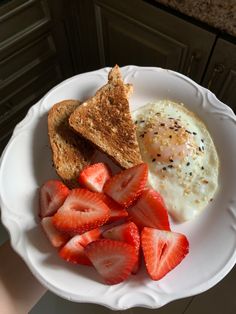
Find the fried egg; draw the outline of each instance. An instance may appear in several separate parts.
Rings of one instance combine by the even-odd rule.
[[[193,219],[201,212],[213,198],[218,186],[218,182],[219,162],[217,152],[212,139],[204,123],[193,113],[188,110],[183,104],[180,104],[167,100],[160,101],[148,104],[132,112],[132,117],[136,127],[137,136],[143,161],[147,163],[149,167],[149,173],[148,180],[149,184],[162,195],[169,213],[177,221],[182,222]]]

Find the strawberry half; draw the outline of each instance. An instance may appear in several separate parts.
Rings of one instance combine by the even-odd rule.
[[[85,252],[95,268],[102,277],[107,284],[117,284],[127,279],[131,272],[134,266],[137,261],[137,255],[134,247],[127,243],[121,241],[117,241],[108,239],[95,240],[97,241],[92,242],[85,247]]]
[[[150,228],[144,227],[141,234],[141,245],[143,252],[146,266],[149,276],[154,280],[158,280],[162,278],[180,263],[189,251],[189,244],[187,239],[185,235],[178,233]]]
[[[135,265],[133,271],[132,269],[132,273],[136,273],[138,270],[139,266],[139,262],[140,242],[140,238],[139,231],[136,225],[132,222],[127,222],[122,224],[121,224],[104,231],[102,234],[104,238],[121,241],[131,244],[135,248],[138,259],[137,263]]]
[[[126,242],[134,246],[137,253],[138,253],[140,245],[140,238],[139,231],[136,225],[132,222],[127,222],[122,224],[121,224],[104,231],[102,234],[104,238],[121,241]]]
[[[51,216],[61,207],[69,193],[69,190],[61,181],[57,180],[49,180],[42,185],[39,192],[39,206],[40,204],[39,212],[39,216],[42,218],[47,216]]]
[[[78,240],[78,239],[80,235],[77,235],[72,238],[61,248],[59,252],[59,256],[66,261],[74,264],[91,265],[92,265],[90,261],[84,252],[84,248],[80,243]]]
[[[53,223],[58,230],[74,234],[76,233],[81,234],[87,231],[98,227],[104,224],[109,218],[110,214],[110,210],[106,204],[97,196],[97,194],[84,189],[72,189],[65,201],[63,205],[56,213],[53,217]]]
[[[108,221],[110,223],[126,217],[128,216],[128,213],[126,209],[122,206],[116,202],[111,198],[103,193],[98,193],[98,195],[101,199],[110,209],[110,217]]]
[[[159,193],[150,188],[146,188],[143,192],[140,197],[136,203],[133,207],[128,208],[128,212],[132,221],[141,229],[144,227],[148,227],[160,229],[165,230],[170,230],[169,220],[167,210],[164,203],[163,199]]]
[[[103,163],[95,163],[97,164],[90,165],[84,168],[80,173],[78,180],[80,184],[84,187],[88,188],[90,191],[97,192],[102,192],[104,184],[111,176],[111,172],[107,165]]]
[[[96,240],[100,238],[102,234],[102,232],[100,228],[95,228],[97,229],[93,229],[86,232],[78,236],[80,237],[79,240],[80,244],[84,247],[91,242]]]
[[[80,235],[77,235],[72,238],[60,249],[59,253],[60,257],[68,262],[70,262],[76,264],[91,265],[91,263],[87,256],[85,255],[84,248],[87,244],[100,238],[101,234],[101,232],[99,228],[98,228],[91,230]]]
[[[110,179],[106,183],[104,187],[104,192],[114,200],[120,204],[127,207],[131,205],[138,197],[142,192],[146,184],[148,175],[148,167],[146,163],[143,163],[122,171],[115,175]]]
[[[47,237],[51,243],[54,247],[60,247],[66,243],[69,239],[69,237],[68,235],[58,231],[54,226],[52,222],[52,217],[45,217],[41,220],[41,224],[44,231]]]

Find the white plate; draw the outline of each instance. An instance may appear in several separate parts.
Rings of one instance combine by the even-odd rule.
[[[191,110],[197,113],[207,126],[213,138],[219,155],[220,163],[219,191],[210,206],[197,218],[193,221],[180,224],[171,223],[173,231],[183,232],[188,237],[190,244],[190,252],[180,265],[158,282],[149,279],[144,268],[135,276],[131,276],[129,280],[117,285],[109,286],[102,284],[94,269],[89,267],[70,265],[59,258],[56,251],[50,245],[38,224],[38,188],[47,179],[56,177],[51,161],[51,154],[48,142],[47,131],[47,111],[55,103],[64,99],[79,99],[84,100],[90,96],[107,81],[108,68],[75,76],[63,82],[54,88],[39,102],[31,108],[23,121],[18,125],[1,158],[0,179],[0,189],[2,216],[2,222],[10,232],[12,246],[25,261],[32,272],[42,284],[55,293],[67,299],[79,302],[88,302],[100,304],[116,310],[120,310],[138,306],[152,308],[158,308],[171,301],[200,293],[210,288],[220,281],[235,265],[236,256],[236,119],[231,109],[222,103],[210,92],[183,75],[165,69],[129,66],[121,69],[126,82],[134,83],[134,93],[131,99],[131,110],[143,105],[150,101],[169,98],[174,101],[182,102]]]

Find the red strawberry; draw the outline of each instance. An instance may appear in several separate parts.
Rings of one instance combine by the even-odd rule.
[[[91,263],[87,256],[85,255],[84,251],[84,247],[89,243],[93,241],[98,239],[101,235],[101,232],[99,228],[98,228],[91,230],[80,235],[77,235],[72,238],[60,249],[59,253],[60,257],[69,262],[76,264],[91,265]]]
[[[41,224],[46,235],[51,243],[54,247],[59,247],[63,245],[68,241],[69,237],[68,235],[58,231],[54,226],[52,222],[52,217],[45,217],[41,220]]]
[[[128,216],[128,212],[122,206],[116,202],[111,198],[103,193],[98,193],[98,194],[101,199],[110,209],[110,217],[108,221],[110,223],[126,217]]]
[[[140,245],[140,238],[139,231],[136,225],[132,222],[127,222],[122,224],[121,224],[104,231],[102,234],[104,238],[126,242],[134,246],[136,250],[137,254],[138,253]]]
[[[61,208],[57,212],[53,217],[53,222],[56,228],[62,231],[74,234],[77,233],[81,234],[87,231],[98,227],[104,224],[109,219],[110,211],[108,207],[97,195],[97,194],[84,189],[73,189],[69,194],[66,200]]]
[[[80,236],[81,235],[77,235],[72,238],[60,249],[59,254],[60,257],[68,262],[76,264],[89,265],[91,265],[91,263],[87,256],[86,256],[84,252],[84,248],[80,243],[78,240],[78,239]]]
[[[97,164],[90,165],[84,168],[81,172],[78,179],[79,183],[83,186],[94,192],[102,192],[104,184],[111,176],[111,172],[107,165],[103,163],[95,163]]]
[[[39,194],[40,209],[39,216],[42,218],[47,216],[51,216],[61,207],[65,200],[69,192],[69,190],[61,181],[57,180],[49,180],[42,185],[40,189]]]
[[[122,171],[115,175],[109,180],[106,183],[104,187],[104,192],[114,200],[120,204],[127,207],[133,203],[138,197],[141,193],[146,185],[148,173],[148,167],[146,163],[143,163]]]
[[[164,202],[160,194],[152,189],[146,188],[143,192],[140,197],[136,203],[133,207],[128,208],[128,212],[132,221],[141,229],[144,227],[149,227],[166,230],[170,230],[170,228],[167,210],[165,206]]]
[[[80,244],[84,247],[91,242],[96,240],[100,238],[102,234],[101,229],[99,228],[95,228],[97,229],[93,229],[86,232],[80,235],[79,236],[79,240]]]
[[[165,275],[179,264],[188,252],[189,248],[189,244],[187,238],[182,234],[173,232],[144,227],[141,234],[141,244],[144,256],[146,266],[148,273],[153,280],[158,280],[165,276]]]
[[[137,261],[137,255],[134,247],[127,243],[120,241],[116,241],[108,239],[95,240],[97,241],[92,242],[85,247],[85,252],[95,268],[102,277],[107,284],[117,284],[125,280],[130,275],[132,270],[134,266]]]
[[[108,239],[117,240],[129,243],[130,244],[135,247],[136,253],[139,261],[140,240],[139,230],[138,229],[136,225],[132,222],[127,222],[113,227],[103,232],[103,237]],[[132,271],[135,274],[138,270],[139,266],[139,262],[138,260]]]

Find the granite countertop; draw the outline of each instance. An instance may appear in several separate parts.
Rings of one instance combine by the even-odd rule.
[[[236,0],[156,0],[157,2],[173,9],[202,22],[219,30],[220,32],[229,34],[236,37]]]

